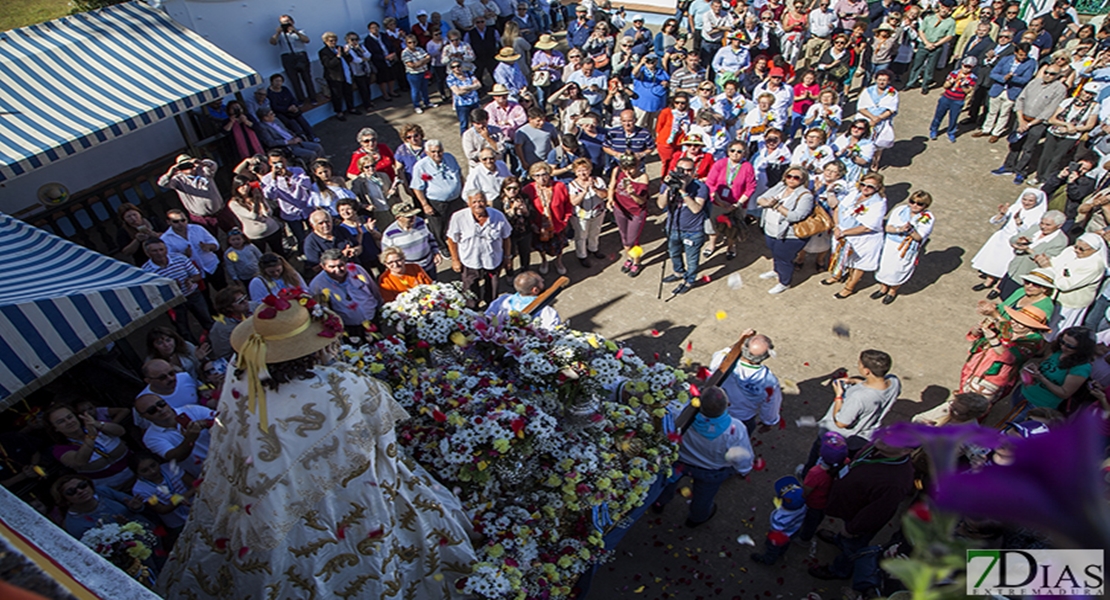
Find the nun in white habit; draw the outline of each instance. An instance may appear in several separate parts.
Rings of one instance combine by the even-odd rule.
[[[1051,267],[1054,273],[1054,282],[1057,290],[1055,299],[1060,306],[1051,323],[1053,335],[1070,327],[1082,325],[1089,306],[1093,303],[1107,269],[1105,240],[1099,235],[1094,233],[1085,233],[1071,246],[1055,257],[1037,256],[1034,260],[1043,267]]]
[[[1008,207],[1000,204],[999,212],[990,219],[990,224],[1002,226],[986,242],[972,259],[971,266],[980,272],[980,277],[986,281],[975,285],[972,290],[981,291],[993,288],[1006,273],[1010,261],[1015,254],[1009,242],[1011,238],[1029,227],[1036,225],[1047,210],[1047,195],[1037,188],[1026,188],[1015,202]]]

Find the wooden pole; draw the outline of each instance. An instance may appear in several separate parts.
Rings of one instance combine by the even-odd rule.
[[[538,296],[528,305],[523,309],[522,313],[531,316],[534,311],[538,311],[544,304],[550,298],[563,287],[569,284],[569,278],[565,276],[560,276],[554,283]]]

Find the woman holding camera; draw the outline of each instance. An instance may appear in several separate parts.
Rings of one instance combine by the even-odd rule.
[[[814,210],[814,198],[808,187],[809,176],[806,170],[799,166],[790,166],[784,173],[781,181],[758,198],[757,203],[761,210],[761,226],[765,235],[765,241],[772,254],[774,269],[760,275],[761,279],[777,278],[779,282],[767,292],[773,296],[788,290],[795,269],[794,259],[806,244],[806,239],[798,237],[794,230],[793,225],[809,217]]]
[[[222,124],[222,129],[229,134],[234,144],[238,159],[242,160],[257,154],[262,154],[264,150],[254,130],[255,123],[246,114],[242,106],[236,99],[227,104],[226,110],[227,120]]]

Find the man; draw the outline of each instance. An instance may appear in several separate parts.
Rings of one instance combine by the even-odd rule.
[[[665,69],[658,65],[659,59],[653,52],[641,57],[637,63],[632,68],[631,73],[633,88],[632,104],[636,118],[636,124],[642,127],[650,128],[654,127],[654,116],[667,105],[669,84],[669,76]]]
[[[1048,120],[1067,96],[1068,89],[1061,79],[1060,66],[1050,62],[1042,71],[1041,77],[1030,82],[1020,93],[1014,103],[1014,111],[1017,121],[1016,132],[1018,139],[1010,145],[1009,151],[1002,166],[992,171],[995,175],[1014,174],[1014,184],[1022,185],[1029,173],[1029,167],[1036,147],[1043,138],[1048,126]]]
[[[216,312],[215,321],[208,335],[212,350],[210,358],[214,360],[231,358],[233,351],[230,341],[231,333],[238,324],[248,317],[251,313],[249,298],[245,289],[238,283],[234,283],[216,293],[213,301]]]
[[[606,142],[603,148],[608,155],[616,159],[626,152],[634,154],[638,159],[642,160],[654,150],[654,142],[648,129],[637,126],[637,113],[632,109],[625,109],[619,114],[620,126],[606,130]]]
[[[701,42],[701,58],[705,64],[710,65],[717,51],[721,49],[725,34],[731,32],[736,25],[731,13],[724,10],[722,0],[710,0],[710,10],[702,17]]]
[[[917,33],[920,39],[920,43],[914,55],[913,62],[905,90],[921,85],[922,94],[927,94],[935,72],[936,66],[944,47],[955,35],[955,20],[951,17],[953,0],[942,0],[933,14],[927,15],[918,21]]]
[[[723,483],[735,474],[746,475],[753,469],[753,453],[749,436],[742,424],[728,413],[729,398],[721,387],[711,386],[703,390],[700,399],[701,405],[692,426],[683,437],[683,442],[680,446],[677,469],[677,478],[669,483],[652,506],[653,512],[660,513],[674,496],[681,478],[688,475],[694,480],[688,516],[684,525],[689,528],[698,527],[712,518],[717,510],[714,498]]]
[[[159,238],[151,238],[144,241],[143,248],[149,259],[142,267],[143,270],[176,281],[185,299],[185,306],[175,310],[174,325],[180,335],[189,340],[196,340],[189,327],[188,313],[192,313],[205,331],[211,327],[212,321],[204,298],[197,285],[202,279],[201,273],[189,259],[179,254],[170,255],[164,241]]]
[[[290,229],[298,242],[298,247],[302,247],[306,234],[305,221],[310,213],[309,200],[314,185],[302,168],[289,166],[286,156],[281,149],[275,148],[269,151],[267,157],[271,170],[261,177],[260,184],[264,197],[277,205],[281,219]]]
[[[490,92],[493,99],[484,109],[488,115],[490,124],[500,130],[508,140],[514,139],[517,130],[528,121],[526,110],[518,103],[510,98],[510,91],[503,85],[495,84]]]
[[[573,82],[579,86],[582,96],[589,102],[591,109],[600,114],[602,110],[602,103],[605,98],[608,87],[608,79],[604,73],[596,70],[594,57],[586,55],[583,59],[579,70],[570,75],[567,79],[568,83]]]
[[[1051,36],[1052,44],[1049,49],[1053,48],[1062,47],[1061,39],[1069,32],[1074,33],[1078,28],[1070,14],[1068,14],[1069,3],[1065,0],[1057,0],[1049,13],[1038,17],[1041,19],[1043,30]]]
[[[1043,17],[1036,17],[1031,20],[1027,31],[1022,34],[1023,36],[1028,35],[1032,38],[1030,41],[1031,45],[1039,49],[1039,56],[1046,56],[1051,51],[1054,41],[1051,34],[1044,29],[1044,21]]]
[[[1026,22],[1019,18],[1021,10],[1020,2],[1011,2],[1006,7],[1004,11],[998,20],[997,19],[1000,30],[1010,29],[1016,36],[1028,28]]]
[[[194,159],[185,153],[176,157],[174,165],[157,180],[159,186],[175,190],[183,206],[188,213],[189,220],[205,228],[213,235],[217,235],[217,228],[227,231],[238,226],[237,220],[227,209],[214,177],[219,166],[211,159]]]
[[[824,416],[818,422],[819,436],[812,449],[809,466],[816,462],[816,453],[819,449],[821,435],[828,431],[834,431],[849,439],[854,437],[869,441],[882,424],[883,419],[896,401],[901,391],[901,383],[898,377],[889,373],[892,363],[890,355],[882,351],[870,349],[861,352],[857,365],[859,377],[844,377],[833,381],[834,401]]]
[[[961,124],[972,124],[978,127],[985,116],[984,108],[987,104],[988,94],[991,87],[990,73],[999,60],[1006,56],[1012,55],[1014,50],[1013,37],[1015,32],[1003,28],[999,32],[997,42],[981,56],[976,71],[976,75],[978,82],[968,107],[968,117]]]
[[[456,5],[449,10],[446,15],[447,19],[451,22],[455,30],[463,34],[470,31],[473,27],[474,14],[469,6],[465,6],[465,0],[456,0]]]
[[[285,126],[296,134],[314,142],[319,142],[319,138],[315,134],[311,126],[301,111],[296,97],[289,89],[284,86],[285,78],[281,73],[275,73],[270,78],[270,84],[265,93],[268,104]],[[257,110],[250,114],[257,114]],[[259,109],[264,105],[260,104]]]
[[[634,14],[631,19],[632,27],[628,29],[624,32],[624,37],[630,37],[634,41],[630,52],[635,56],[645,56],[650,53],[654,53],[653,43],[654,35],[645,25],[645,19],[643,15],[638,14]]]
[[[489,207],[483,193],[475,192],[467,197],[467,209],[452,214],[447,234],[447,244],[450,251],[453,271],[460,273],[463,287],[473,293],[467,300],[467,307],[477,309],[480,301],[489,305],[497,295],[498,274],[507,264],[510,257],[510,237],[513,229],[501,211]]]
[[[681,92],[685,93],[692,97],[696,96],[698,87],[702,82],[706,80],[706,71],[700,68],[701,59],[696,52],[691,52],[686,55],[684,64],[672,75],[669,86],[671,96]]]
[[[981,129],[973,133],[971,137],[982,137],[990,134],[989,142],[994,143],[1007,131],[1011,110],[1022,90],[1032,79],[1035,73],[1036,61],[1029,59],[1030,46],[1023,42],[1016,45],[1012,55],[1003,57],[991,71],[990,77],[992,82],[988,95],[988,112]]]
[[[312,78],[310,61],[306,51],[306,45],[310,41],[308,36],[301,30],[296,30],[293,18],[288,15],[282,15],[279,19],[279,25],[275,33],[269,40],[270,45],[279,47],[281,62],[298,103],[302,104],[312,101],[316,95]]]
[[[974,71],[978,60],[973,56],[968,56],[962,60],[959,67],[948,75],[943,84],[943,91],[938,101],[932,122],[930,126],[930,139],[936,139],[942,118],[947,114],[949,119],[946,133],[950,142],[955,143],[958,123],[958,116],[962,109],[967,95],[976,87],[977,81]]]
[[[259,122],[256,130],[263,146],[268,150],[274,148],[286,148],[296,157],[308,163],[324,156],[324,150],[321,144],[311,141],[293,133],[278,119],[276,113],[271,108],[263,107],[256,112]]]
[[[534,163],[543,161],[548,155],[558,142],[558,133],[554,125],[548,123],[542,109],[535,107],[528,109],[528,123],[517,131],[514,139],[516,155],[520,163],[522,169],[526,170]]]
[[[365,336],[368,329],[367,325],[376,323],[378,316],[378,309],[383,304],[381,294],[375,279],[368,272],[355,262],[349,262],[340,249],[330,249],[324,251],[320,257],[321,272],[316,275],[309,284],[310,292],[326,306],[339,315],[349,338],[361,338]]]
[[[578,4],[576,8],[576,19],[567,25],[566,37],[566,41],[569,47],[581,49],[588,39],[594,28],[595,24],[593,20],[589,19],[589,10],[584,4]]]
[[[536,21],[529,13],[529,6],[527,2],[519,2],[516,6],[516,12],[512,19],[518,26],[520,30],[520,34],[530,45],[534,46],[539,39],[540,31],[540,26]]]
[[[152,359],[145,362],[140,369],[143,379],[147,384],[137,397],[152,394],[165,401],[172,407],[176,408],[198,403],[198,392],[199,382],[188,373],[177,369],[167,361],[160,359]],[[141,413],[135,423],[144,428],[150,424],[138,422],[142,418]]]
[[[417,200],[423,208],[429,226],[442,253],[446,256],[447,247],[445,234],[448,221],[453,213],[462,208],[461,194],[463,179],[459,165],[453,156],[445,152],[442,142],[436,138],[425,142],[426,157],[414,164],[411,188]]]
[[[420,210],[413,202],[406,201],[393,206],[391,211],[396,220],[386,228],[382,235],[381,244],[383,248],[396,247],[403,251],[408,262],[420,265],[433,281],[437,280],[437,267],[442,259],[436,240],[426,225],[424,219],[419,217]]]
[[[705,209],[709,197],[708,186],[694,178],[695,166],[693,159],[682,157],[677,163],[657,199],[658,208],[667,210],[668,252],[673,265],[674,273],[663,278],[664,283],[682,282],[671,291],[673,295],[686,294],[696,283],[701,250],[706,238],[704,231]]]
[[[819,4],[809,12],[807,17],[809,37],[804,44],[802,50],[802,66],[809,67],[818,63],[821,56],[831,48],[831,37],[838,24],[838,17],[836,11],[830,8],[831,0],[820,0]]]
[[[520,273],[513,279],[515,294],[504,294],[496,298],[485,311],[486,316],[495,316],[499,318],[501,323],[505,323],[513,312],[520,313],[526,308],[540,295],[544,292],[544,281],[542,276],[535,272],[529,270]],[[556,310],[550,306],[544,305],[532,314],[535,323],[547,329],[553,329],[562,323]]]
[[[733,417],[743,423],[750,436],[755,430],[758,420],[761,424],[760,431],[765,432],[779,423],[781,404],[783,399],[781,386],[776,376],[763,364],[771,355],[773,343],[766,335],[757,334],[750,337],[743,343],[741,357],[721,383],[730,400],[728,412]],[[712,371],[718,368],[728,353],[728,348],[713,354],[709,367]],[[750,330],[746,335],[754,333]]]
[[[958,40],[953,54],[962,58],[973,56],[978,60],[982,59],[986,52],[994,47],[998,31],[997,25],[992,22],[984,14],[974,26],[968,25]],[[990,9],[983,9],[984,13]]]
[[[463,188],[465,198],[476,192],[482,192],[488,201],[494,204],[499,204],[499,198],[501,191],[501,186],[505,179],[510,176],[509,168],[504,162],[498,159],[497,154],[491,149],[485,148],[480,151],[478,165],[471,167],[465,184]]]
[[[465,39],[475,53],[475,69],[473,74],[478,81],[483,81],[483,75],[488,73],[492,81],[494,69],[496,65],[495,57],[501,47],[499,34],[492,28],[487,26],[485,15],[474,17],[473,22],[474,28],[465,34]]]
[[[1044,180],[1041,190],[1048,196],[1050,209],[1058,209],[1064,212],[1066,219],[1063,229],[1065,233],[1070,231],[1075,221],[1079,205],[1095,190],[1096,180],[1090,173],[1097,161],[1093,155],[1087,155],[1066,166],[1059,172],[1049,174]]]
[[[194,404],[190,404],[175,408],[155,394],[144,394],[135,399],[134,410],[150,422],[143,436],[143,443],[151,451],[167,461],[174,461],[186,472],[195,477],[199,477],[207,454],[210,441],[209,430],[214,423],[216,415],[213,410]]]
[[[352,239],[346,228],[335,229],[333,217],[327,210],[317,209],[310,214],[308,219],[312,230],[306,237],[303,247],[306,274],[309,278],[318,273],[322,255],[327,249],[338,249],[347,260],[356,260],[361,253],[356,240]]]
[[[169,227],[161,236],[170,253],[180,254],[192,260],[201,271],[204,279],[209,286],[222,288],[225,284],[224,269],[218,253],[219,244],[216,238],[201,226],[189,223],[184,211],[174,209],[167,212],[166,219]]]
[[[468,167],[471,172],[482,164],[480,160],[481,152],[488,149],[493,152],[496,158],[500,158],[505,149],[508,139],[503,131],[498,127],[489,125],[490,118],[487,110],[476,108],[470,111],[470,126],[462,136],[462,144],[463,152],[468,161]]]

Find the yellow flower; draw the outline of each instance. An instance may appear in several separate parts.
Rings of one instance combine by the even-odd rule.
[[[494,558],[499,558],[504,555],[505,551],[501,544],[497,544],[487,549],[487,553]]]
[[[628,255],[633,259],[641,257],[643,255],[644,251],[642,247],[638,245],[631,247],[628,251]]]
[[[597,349],[601,346],[600,345],[595,335],[591,335],[587,337],[587,341],[592,348]]]
[[[457,331],[452,333],[449,337],[450,341],[457,346],[462,347],[466,347],[469,341],[465,334],[461,332]]]
[[[133,558],[141,560],[145,560],[151,556],[152,552],[144,543],[137,541],[135,545],[127,549],[127,554]]]
[[[229,251],[226,255],[227,259],[231,261],[232,262],[236,262],[240,259],[239,258],[238,254],[234,251]]]
[[[564,568],[564,569],[570,567],[573,562],[572,558],[564,555],[558,559],[557,563],[559,567]]]
[[[508,451],[510,447],[510,439],[500,438],[493,441],[493,447],[496,451],[500,453],[504,453]]]
[[[185,501],[185,497],[180,494],[175,494],[171,496],[170,501],[172,505],[176,506],[180,504]]]
[[[458,379],[461,377],[461,373],[453,370],[446,373],[445,378],[449,381],[453,381]]]
[[[371,363],[369,367],[371,374],[376,374],[380,373],[384,370],[384,366],[380,363]]]
[[[477,465],[478,470],[481,471],[485,470],[489,466],[487,462],[485,461],[480,461]]]
[[[691,405],[695,408],[699,408],[700,406],[700,398],[693,398],[690,402]]]
[[[448,317],[453,319],[458,317],[460,313],[457,309],[450,309],[446,311],[446,313]]]

